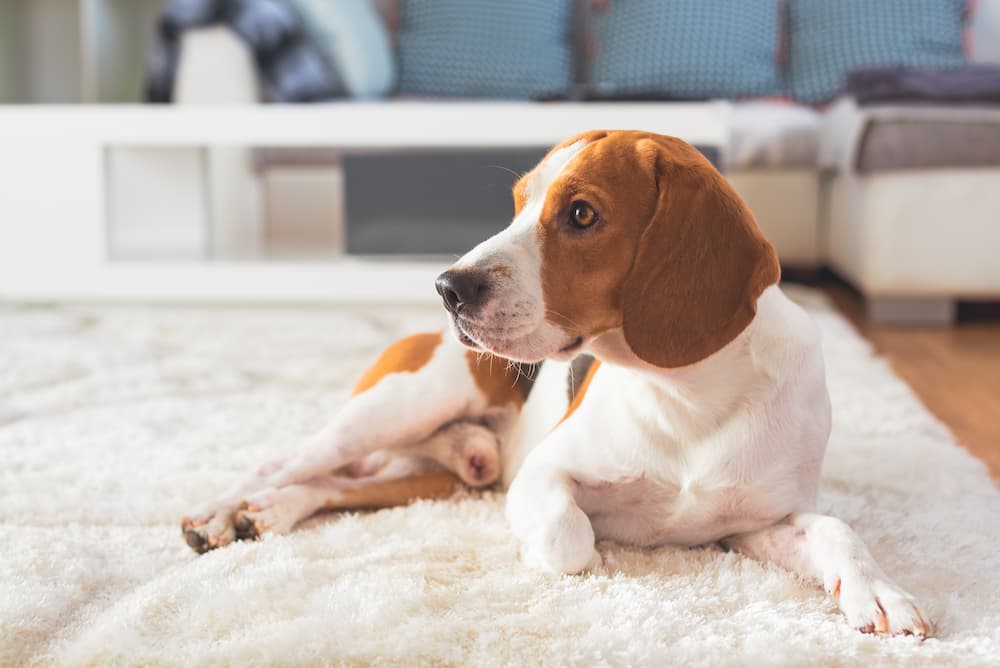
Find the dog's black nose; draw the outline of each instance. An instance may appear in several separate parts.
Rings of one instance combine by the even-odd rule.
[[[436,290],[442,297],[446,309],[456,315],[462,308],[474,306],[480,303],[485,293],[485,281],[482,276],[474,272],[463,270],[449,270],[440,275],[435,282]]]

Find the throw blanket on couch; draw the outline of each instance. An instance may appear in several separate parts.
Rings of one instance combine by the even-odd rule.
[[[1000,103],[1000,67],[989,65],[974,65],[970,64],[958,68],[942,69],[920,68],[901,66],[882,66],[861,68],[853,71],[847,76],[846,93],[863,106],[890,103],[923,104],[968,104],[979,105]]]
[[[265,97],[278,102],[305,102],[344,96],[345,92],[341,78],[312,40],[300,16],[286,0],[170,0],[162,11],[147,75],[146,96],[147,102],[171,102],[179,57],[181,36],[185,30],[216,24],[225,24],[244,40],[253,53],[262,81],[267,89]]]

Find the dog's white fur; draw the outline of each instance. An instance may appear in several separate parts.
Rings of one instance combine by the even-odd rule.
[[[394,374],[356,398],[295,458],[260,470],[249,482],[200,512],[207,527],[231,510],[235,499],[253,493],[258,515],[270,529],[285,530],[317,508],[341,482],[321,476],[384,448],[404,449],[433,437],[441,425],[484,416],[501,443],[504,482],[509,485],[506,515],[528,565],[558,573],[579,573],[600,564],[595,538],[645,545],[697,545],[716,541],[816,580],[836,597],[850,624],[869,632],[926,636],[931,631],[912,598],[884,575],[858,536],[842,521],[812,513],[830,424],[830,411],[818,332],[808,316],[773,285],[760,295],[754,320],[735,340],[700,362],[674,370],[644,364],[628,348],[620,330],[606,332],[567,351],[575,337],[547,319],[539,272],[542,257],[535,228],[550,183],[584,146],[579,142],[551,154],[529,181],[527,201],[509,228],[474,248],[455,266],[486,271],[499,262],[512,270],[491,289],[489,302],[471,319],[458,314],[452,326],[472,347],[517,360],[569,359],[582,350],[603,361],[577,410],[560,423],[567,406],[564,364],[547,362],[523,410],[489,408],[465,369],[465,349],[449,336],[428,364],[414,373]],[[400,474],[412,472],[416,460],[406,459]]]
[[[679,369],[635,369],[605,363],[598,369],[577,411],[527,456],[509,491],[508,518],[529,559],[552,570],[575,572],[595,564],[594,536],[643,545],[674,544],[697,545],[773,525],[794,511],[812,508],[831,419],[815,327],[804,313],[773,286],[760,297],[758,317],[740,337],[703,362]],[[604,340],[588,346],[605,360],[614,355],[602,350]],[[536,509],[542,497],[552,517],[540,517]]]

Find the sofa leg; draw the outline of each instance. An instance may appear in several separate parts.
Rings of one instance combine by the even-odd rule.
[[[946,298],[901,298],[873,297],[866,300],[867,314],[869,321],[875,324],[898,325],[949,325],[955,321],[956,307],[954,301]]]

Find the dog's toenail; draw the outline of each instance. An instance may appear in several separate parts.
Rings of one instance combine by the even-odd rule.
[[[878,615],[874,623],[875,625],[875,630],[879,633],[887,633],[889,626],[887,615],[881,602],[877,597],[876,599],[876,604],[878,608]]]

